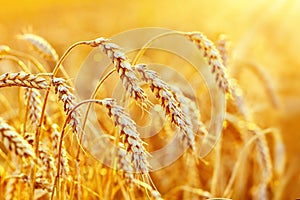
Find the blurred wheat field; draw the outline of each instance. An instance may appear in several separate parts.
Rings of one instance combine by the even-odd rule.
[[[26,0],[21,2],[1,1],[0,24],[0,85],[1,112],[0,121],[1,138],[0,147],[0,199],[92,199],[207,199],[211,198],[246,199],[293,199],[300,198],[299,158],[300,148],[298,144],[300,116],[300,73],[299,46],[300,0],[282,1],[234,1],[230,0],[222,1],[111,1],[42,1]],[[45,74],[40,77],[15,72],[23,71],[30,74],[41,74],[27,58],[15,56],[33,71],[20,70],[21,63],[7,57],[5,44],[10,48],[34,57],[45,68],[43,72],[51,73],[57,61],[54,57],[50,59],[42,56],[28,47],[28,43],[18,39],[17,34],[32,33],[43,37],[53,46],[59,57],[75,42],[103,37],[110,38],[121,32],[136,28],[159,27],[182,31],[199,31],[204,34],[218,46],[219,36],[224,33],[229,46],[226,52],[229,78],[234,78],[243,92],[246,107],[251,117],[247,118],[238,112],[241,107],[236,106],[234,100],[227,95],[227,109],[221,139],[209,155],[200,160],[193,157],[190,149],[171,165],[159,170],[148,173],[144,153],[165,145],[171,138],[169,131],[176,130],[176,120],[166,124],[155,138],[144,140],[148,145],[143,144],[135,133],[134,124],[126,125],[129,115],[138,124],[148,117],[147,113],[141,118],[142,109],[139,104],[122,108],[109,100],[111,83],[123,78],[115,73],[104,83],[96,97],[99,101],[92,105],[98,112],[97,120],[108,139],[104,142],[99,142],[99,146],[114,142],[118,145],[125,139],[119,150],[108,150],[95,159],[90,152],[82,151],[74,134],[80,132],[77,126],[82,122],[72,110],[77,103],[76,92],[72,83],[84,61],[93,49],[87,45],[75,48],[65,60],[63,64],[66,71],[57,75],[63,79],[55,79]],[[210,116],[208,95],[198,88],[198,96],[194,97],[181,85],[182,92],[193,101],[198,102],[202,120],[206,126]],[[142,60],[144,62],[155,60],[170,65],[185,64],[162,53],[150,50]],[[40,131],[40,149],[36,149],[35,135],[38,131],[39,115],[35,116],[35,111],[41,112],[48,86],[53,88],[50,91],[44,120]],[[139,149],[141,163],[121,159],[129,152],[134,153]],[[118,161],[115,167],[122,170],[115,170],[106,166],[100,160],[114,157]],[[172,85],[177,80],[156,68],[151,69],[158,71],[161,79]],[[143,88],[153,103],[161,102],[150,91],[152,90]],[[195,72],[183,69],[182,76],[189,80]],[[140,174],[125,173],[130,167],[139,168]],[[114,62],[127,62],[121,57],[109,57]],[[58,153],[59,139],[62,133],[66,134]],[[126,120],[121,122],[114,112],[120,113]],[[202,136],[196,134],[196,147],[201,141]],[[113,45],[109,44],[103,50],[114,51]],[[67,128],[62,128],[68,115],[70,116]],[[162,108],[160,118],[167,118]],[[117,104],[122,103],[121,99],[117,99]],[[134,54],[127,55],[132,60]],[[151,84],[151,79],[143,81]],[[120,130],[120,138],[115,137]],[[16,83],[18,87],[9,87]],[[113,128],[116,123],[120,128]],[[29,78],[31,82],[23,81]],[[39,157],[34,157],[38,151]]]

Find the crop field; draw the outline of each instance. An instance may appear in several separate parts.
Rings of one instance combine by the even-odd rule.
[[[14,1],[0,1],[0,199],[10,200],[25,199],[54,200],[81,199],[167,199],[234,199],[275,200],[300,198],[300,102],[300,60],[299,56],[300,38],[300,0],[249,1],[217,0],[165,1],[129,1],[89,0],[85,1],[57,0],[38,1],[34,0]]]

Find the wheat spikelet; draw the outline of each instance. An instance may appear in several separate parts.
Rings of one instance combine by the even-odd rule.
[[[151,197],[156,200],[163,200],[160,193],[155,189],[152,188],[151,185],[148,184],[139,180],[135,179],[134,178],[134,183],[137,185],[144,187],[147,191],[147,195],[149,191],[150,194],[150,198]]]
[[[214,45],[212,41],[209,40],[206,36],[199,32],[192,32],[184,34],[194,43],[195,43],[200,50],[203,51],[203,55],[207,60],[208,64],[211,68],[213,74],[215,74],[215,80],[220,88],[225,92],[230,92],[231,89],[230,86],[226,68],[224,67],[222,59],[218,51]]]
[[[5,198],[3,199],[8,200],[16,200],[17,198],[18,185],[19,186],[20,186],[19,181],[19,179],[15,178],[9,178],[9,180],[7,182],[5,189]]]
[[[118,160],[117,165],[117,169],[124,173],[124,177],[125,177],[127,182],[130,184],[131,184],[134,178],[132,172],[134,171],[130,163],[130,160],[128,159],[128,155],[125,149],[120,145],[117,151],[117,158]]]
[[[152,91],[155,95],[157,99],[159,99],[161,104],[165,111],[166,115],[170,118],[171,122],[175,124],[179,129],[183,131],[184,134],[181,135],[182,140],[187,142],[187,144],[194,152],[195,148],[195,137],[192,128],[191,120],[183,113],[180,107],[180,103],[175,98],[173,93],[168,85],[160,78],[156,72],[146,69],[146,65],[140,64],[135,66],[135,68],[141,75],[143,80],[148,83]]]
[[[3,87],[9,87],[13,86],[24,87],[40,89],[45,89],[49,87],[47,80],[36,75],[30,74],[28,74],[24,72],[19,72],[17,73],[6,73],[1,75],[0,78],[0,88]]]
[[[17,155],[23,157],[28,157],[35,158],[35,154],[33,149],[31,145],[18,133],[14,130],[14,128],[10,126],[6,123],[4,121],[1,117],[0,120],[0,138],[5,147],[9,150],[14,152]]]
[[[42,57],[48,60],[56,62],[58,61],[58,56],[56,52],[52,46],[43,38],[37,35],[26,33],[28,34],[23,34],[16,36],[20,39],[27,41],[33,49],[39,53]]]
[[[229,43],[227,39],[226,35],[222,34],[221,35],[220,34],[216,43],[216,47],[218,50],[220,54],[224,66],[227,67],[228,61],[228,55]]]
[[[149,164],[147,160],[148,153],[143,146],[143,142],[140,138],[139,134],[136,129],[136,125],[135,123],[124,110],[122,107],[117,105],[115,100],[111,98],[100,100],[96,103],[105,106],[108,111],[108,115],[114,120],[115,126],[119,126],[120,137],[122,140],[124,145],[127,152],[131,158],[135,172],[148,173],[149,169]]]
[[[122,51],[121,53],[120,47],[117,45],[113,43],[109,42],[109,40],[104,38],[100,38],[88,42],[86,43],[94,47],[99,47],[112,61],[119,75],[126,90],[130,95],[133,98],[143,105],[148,101],[145,93],[138,83],[138,79],[136,76],[128,59]]]
[[[74,107],[77,104],[75,100],[75,96],[73,95],[69,89],[70,87],[67,85],[65,80],[61,78],[54,78],[52,83],[55,88],[55,93],[59,94],[58,95],[58,100],[63,102],[64,106],[64,110],[67,116],[70,112]],[[75,111],[71,113],[71,116],[69,121],[68,122],[70,126],[71,126],[74,133],[79,134],[81,125],[80,118],[80,113],[77,108]]]
[[[43,178],[37,177],[34,185],[35,189],[41,189],[47,191],[48,193],[52,191],[52,186],[51,184],[47,179]]]
[[[27,103],[28,109],[28,113],[31,126],[36,127],[38,124],[41,114],[41,104],[40,95],[39,91],[34,89],[30,89],[26,88],[25,95],[25,99],[28,99]]]

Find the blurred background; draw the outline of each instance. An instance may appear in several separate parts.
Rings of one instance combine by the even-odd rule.
[[[154,27],[159,27],[185,31],[200,31],[215,41],[219,34],[225,34],[230,42],[229,61],[229,70],[235,75],[249,100],[249,104],[253,109],[254,115],[262,126],[276,127],[281,130],[286,147],[287,155],[286,178],[284,183],[286,190],[284,194],[293,199],[300,198],[300,167],[300,143],[300,61],[299,56],[300,36],[300,0],[271,0],[267,1],[255,0],[248,1],[244,0],[240,1],[231,0],[217,1],[191,0],[187,1],[171,0],[162,1],[158,0],[147,1],[93,0],[80,1],[66,0],[40,1],[34,0],[12,1],[1,1],[0,16],[0,44],[7,45],[13,48],[24,49],[24,43],[17,41],[16,35],[25,32],[32,32],[46,38],[56,49],[60,56],[68,46],[77,41],[92,39],[102,36],[111,37],[116,34],[133,28]],[[269,83],[274,90],[278,102],[273,105],[263,92],[256,92],[263,86],[259,79],[245,68],[243,63],[253,63],[260,66],[270,77]],[[91,50],[82,46],[80,51],[74,51],[71,62],[79,66]],[[67,68],[72,75],[72,68]],[[262,102],[259,106],[256,102]]]

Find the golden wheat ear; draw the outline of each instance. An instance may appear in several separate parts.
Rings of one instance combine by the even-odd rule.
[[[55,92],[58,96],[58,100],[63,102],[65,114],[68,115],[73,108],[74,108],[77,103],[76,104],[76,99],[75,97],[70,90],[72,88],[71,87],[67,85],[66,81],[62,78],[54,78],[52,82],[53,85],[55,89]],[[78,109],[71,113],[71,117],[69,121],[69,125],[71,126],[74,133],[79,134],[81,129],[80,113]]]
[[[29,126],[33,129],[31,130],[35,130],[35,129],[38,124],[39,118],[40,120],[42,106],[41,101],[41,96],[38,90],[34,89],[26,88],[25,92],[25,96],[28,115],[29,121]],[[25,116],[26,118],[28,117],[26,116]],[[26,124],[25,125],[26,127]],[[25,132],[25,129],[24,130]]]
[[[49,83],[46,79],[39,76],[38,75],[30,74],[23,72],[20,72],[16,73],[6,73],[1,75],[0,78],[0,88],[3,87],[13,87],[11,86],[23,87],[39,89],[46,89],[49,87]]]
[[[148,99],[146,94],[143,89],[139,86],[139,80],[136,75],[128,59],[119,46],[113,43],[108,39],[102,38],[98,38],[98,39],[87,42],[87,44],[93,47],[99,47],[111,60],[115,67],[126,90],[130,95],[130,96],[138,102],[142,104],[142,106],[147,106],[148,102]]]
[[[146,174],[149,172],[150,165],[148,162],[147,158],[149,154],[144,147],[144,142],[140,138],[139,134],[136,129],[136,124],[124,110],[121,106],[117,105],[116,101],[110,97],[106,99],[100,100],[95,103],[97,103],[104,106],[107,110],[109,116],[114,120],[115,126],[119,127],[120,131],[120,138],[122,138],[122,143],[124,144],[125,148],[131,159],[133,166],[134,172]]]
[[[181,136],[181,138],[188,146],[192,151],[195,151],[195,137],[193,132],[192,127],[191,121],[188,116],[185,115],[180,106],[180,102],[175,98],[174,93],[167,83],[161,79],[155,71],[147,69],[146,64],[139,64],[133,67],[141,76],[143,81],[144,81],[148,84],[155,96],[160,102],[161,106],[165,109],[165,113],[172,123],[176,125],[183,133]]]
[[[21,157],[27,157],[34,158],[36,157],[34,151],[32,147],[14,128],[10,126],[1,118],[0,119],[0,138],[5,147],[9,152],[13,152],[17,155]]]
[[[183,34],[190,39],[202,52],[204,57],[211,68],[211,72],[216,75],[215,76],[215,80],[218,85],[224,92],[229,92],[229,94],[231,89],[230,87],[229,80],[226,67],[223,65],[223,61],[219,52],[212,41],[208,39],[205,35],[199,32],[189,32]]]
[[[38,53],[39,53],[41,57],[45,59],[50,61],[57,62],[58,60],[58,56],[55,50],[47,40],[46,40],[42,37],[35,34],[29,33],[27,33],[25,34],[16,35],[18,39],[26,41],[30,46],[30,47]]]

